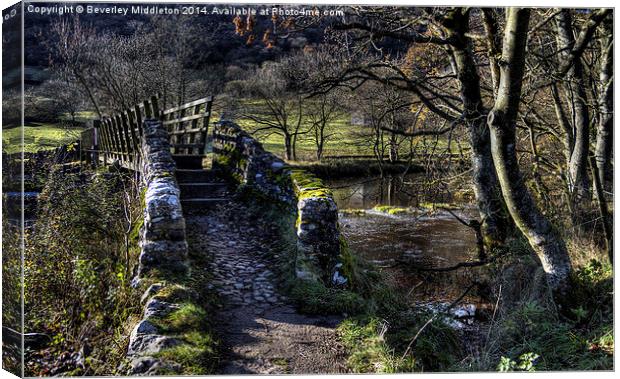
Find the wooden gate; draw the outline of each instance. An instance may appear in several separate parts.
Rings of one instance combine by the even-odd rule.
[[[159,99],[156,95],[132,108],[108,117],[93,122],[93,128],[86,129],[82,133],[86,148],[82,151],[88,160],[108,162],[117,161],[124,167],[134,170],[141,170],[141,140],[143,136],[142,121],[147,118],[159,118],[168,131],[172,154],[195,155],[201,156],[206,154],[210,148],[212,140],[209,133],[209,127],[213,98],[210,96],[162,111],[159,110]]]

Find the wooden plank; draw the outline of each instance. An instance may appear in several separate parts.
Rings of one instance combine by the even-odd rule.
[[[193,119],[190,125],[185,129],[189,136],[188,142],[192,144],[196,143],[196,134],[188,131],[190,129],[194,129],[197,127],[198,123],[198,119]],[[202,116],[201,111],[201,105],[196,105],[194,108],[194,116]],[[198,154],[200,152],[198,151],[194,152],[194,149],[190,149],[189,153],[194,154],[194,153]]]
[[[178,149],[179,151],[180,146],[187,142],[186,137],[187,136],[184,132],[183,134],[177,135],[178,140],[176,145],[175,145],[177,152],[178,153],[179,153]],[[185,107],[180,110],[179,111],[179,118],[182,119],[186,116],[187,108]],[[180,121],[180,122],[176,124],[176,129],[179,131],[184,130],[184,125],[183,121]],[[189,152],[185,151],[183,153],[187,154]]]
[[[123,132],[125,140],[127,151],[127,158],[129,161],[133,161],[133,157],[135,150],[134,142],[130,134],[129,121],[129,117],[126,111],[120,114]]]
[[[139,105],[136,105],[134,108],[135,118],[138,128],[138,134],[141,139],[143,136],[142,116],[142,113]]]
[[[212,95],[207,97],[203,98],[181,105],[168,109],[163,112],[165,114],[173,113],[181,110],[185,108],[189,108],[196,105],[202,104],[207,102],[211,102],[213,99]]]
[[[207,117],[207,113],[205,112],[203,113],[186,116],[179,118],[174,118],[163,122],[164,125],[169,125],[177,123],[187,122],[189,121],[198,120],[202,118]]]
[[[109,120],[107,119],[103,121],[104,126],[105,124],[106,138],[108,142],[108,149],[109,155],[107,156],[111,159],[110,160],[114,159],[113,151],[115,151],[115,147],[113,138],[109,122]]]
[[[136,126],[135,117],[133,111],[129,110],[126,114],[127,114],[129,129],[133,147],[133,155],[132,160],[137,161],[139,156],[141,155],[140,142],[136,130]]]
[[[203,139],[203,144],[204,144],[202,153],[206,153],[208,141],[208,133],[211,114],[212,112],[213,98],[211,95],[209,103],[207,101],[206,108],[206,117],[203,121],[203,125],[205,130],[204,129],[202,137]]]
[[[145,119],[152,118],[153,113],[152,110],[150,102],[147,100],[146,99],[143,103],[143,106],[145,114]]]
[[[121,153],[121,157],[120,160],[122,161],[127,160],[127,156],[128,152],[126,145],[126,140],[124,135],[123,134],[122,121],[120,115],[115,115],[113,118],[113,123],[117,132],[119,139],[120,144],[119,145]]]
[[[107,126],[102,120],[100,123],[101,134],[102,136],[102,149],[104,153],[104,163],[107,163],[107,158],[111,157],[110,156],[109,151],[111,150],[110,143],[108,135]]]
[[[151,103],[151,107],[153,114],[153,118],[158,119],[162,118],[161,117],[159,109],[158,98],[157,96],[151,96],[150,103]]]
[[[181,134],[188,133],[197,133],[202,132],[206,129],[203,127],[198,127],[200,128],[192,129],[187,129],[179,131],[169,131],[168,133],[171,135]]]

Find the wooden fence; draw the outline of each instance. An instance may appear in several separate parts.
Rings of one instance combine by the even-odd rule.
[[[209,142],[208,133],[213,98],[209,96],[175,107],[160,112],[159,101],[157,95],[148,100],[122,112],[93,122],[93,127],[85,130],[81,134],[83,156],[87,161],[96,163],[101,161],[105,164],[117,160],[123,167],[134,170],[141,170],[141,142],[143,134],[142,125],[143,120],[147,118],[159,118],[169,132],[172,154],[204,155]]]

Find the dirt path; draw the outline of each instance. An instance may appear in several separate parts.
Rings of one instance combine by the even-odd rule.
[[[274,265],[269,246],[275,241],[276,228],[259,221],[248,219],[241,205],[232,202],[216,211],[211,211],[208,216],[191,216],[187,219],[190,249],[208,254],[211,259],[211,270],[214,274],[213,288],[221,297],[224,305],[219,313],[214,316],[216,330],[223,344],[223,354],[220,374],[281,374],[338,373],[345,372],[344,351],[336,338],[335,327],[341,318],[332,316],[307,316],[297,313],[286,297],[278,291],[278,279],[271,269]]]

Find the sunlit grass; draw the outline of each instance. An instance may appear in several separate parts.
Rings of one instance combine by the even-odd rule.
[[[81,127],[68,127],[57,124],[42,123],[38,124],[30,124],[23,127],[24,135],[23,151],[28,152],[36,152],[36,151],[53,149],[59,146],[79,140],[80,136]],[[2,130],[2,147],[3,151],[10,154],[21,151],[21,128],[16,127]]]

